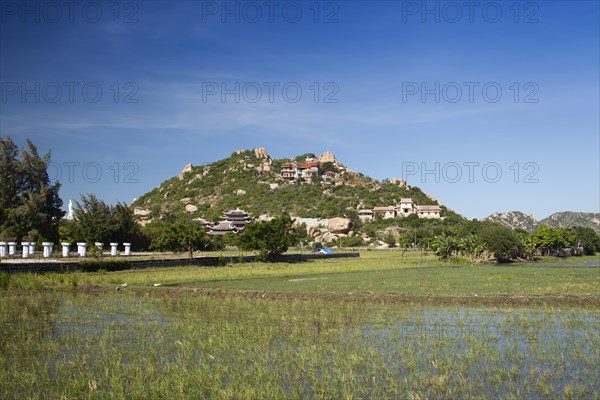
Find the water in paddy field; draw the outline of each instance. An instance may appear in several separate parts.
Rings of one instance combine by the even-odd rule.
[[[595,260],[587,261],[574,261],[572,257],[570,258],[558,263],[539,262],[529,263],[523,263],[509,264],[512,265],[517,265],[537,267],[545,267],[543,268],[550,267],[600,267],[600,258]]]
[[[52,301],[40,301],[40,309],[50,317],[36,338],[48,350],[39,355],[39,364],[56,383],[77,378],[78,374],[101,377],[111,371],[103,380],[105,390],[117,390],[108,383],[123,370],[138,369],[150,379],[165,379],[171,374],[200,372],[210,377],[213,373],[220,386],[234,390],[245,378],[280,389],[288,395],[300,394],[304,398],[318,397],[320,392],[340,398],[350,387],[355,397],[380,398],[410,391],[434,398],[521,396],[529,398],[562,397],[567,393],[574,393],[573,398],[592,398],[600,396],[600,311],[580,308],[549,308],[453,307],[365,304],[355,308],[333,302],[312,306],[282,300],[255,302],[197,297],[181,301],[169,297],[119,296],[108,294],[90,296],[60,294]]]
[[[590,393],[600,393],[600,351],[600,313],[577,310],[546,310],[539,308],[517,309],[459,307],[424,307],[411,310],[406,316],[396,321],[386,321],[362,326],[362,332],[354,330],[346,335],[344,340],[359,345],[362,334],[369,346],[377,347],[385,356],[385,363],[398,370],[401,375],[410,374],[410,369],[400,355],[404,354],[407,359],[434,375],[440,364],[444,364],[446,371],[461,371],[463,376],[493,378],[480,386],[480,395],[495,396],[511,392],[509,383],[495,384],[493,377],[498,376],[507,381],[514,380],[513,387],[525,381],[535,389],[529,392],[532,397],[543,396],[543,392],[534,388],[544,374],[552,376],[553,390],[562,392],[565,387],[574,385],[589,388]],[[451,372],[447,384],[452,385]],[[406,357],[409,353],[415,357]]]

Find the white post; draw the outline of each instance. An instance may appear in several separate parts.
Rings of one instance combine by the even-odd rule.
[[[79,242],[77,243],[78,247],[78,250],[80,257],[86,257],[87,253],[87,246],[85,242]]]
[[[53,244],[52,242],[44,242],[42,243],[43,247],[43,256],[44,258],[48,258],[51,256]]]
[[[5,242],[0,242],[0,257],[6,257],[7,255],[7,243]]]
[[[69,255],[70,247],[70,243],[66,242],[62,242],[64,243],[61,243],[62,247],[62,257],[68,257]]]
[[[125,256],[129,256],[130,255],[131,247],[131,243],[123,243],[124,247],[124,254]]]
[[[8,252],[9,256],[11,255],[15,255],[16,251],[16,247],[17,243],[15,242],[8,242]]]
[[[110,243],[111,249],[111,256],[117,256],[118,250],[118,243]]]
[[[35,249],[36,245],[35,242],[30,242],[29,245],[29,255],[35,255]]]
[[[29,254],[29,242],[21,242],[22,248],[22,258],[27,258]]]
[[[97,253],[98,255],[102,255],[103,245],[103,243],[97,242],[96,241],[95,246],[97,250]]]

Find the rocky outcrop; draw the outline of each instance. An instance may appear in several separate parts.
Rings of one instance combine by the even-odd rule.
[[[336,234],[347,234],[351,231],[352,227],[352,220],[345,218],[337,217],[329,220],[328,227],[329,232]]]
[[[188,163],[184,168],[181,173],[184,174],[188,172],[192,171],[193,167],[194,166],[190,163]]]
[[[270,158],[269,160],[262,163],[261,164],[258,168],[258,171],[264,173],[268,173],[272,172],[272,166]]]
[[[407,186],[406,181],[407,180],[395,178],[391,178],[389,181],[390,184],[397,185],[400,187],[405,187]]]
[[[305,224],[307,228],[319,228],[328,226],[329,220],[327,219],[311,218],[307,218],[295,217],[294,220],[297,225],[300,225]]]
[[[147,209],[144,209],[139,207],[135,207],[134,210],[134,215],[137,216],[143,217],[147,216],[151,214],[151,211]]]
[[[327,151],[319,157],[319,161],[322,163],[330,162],[332,163],[336,163],[337,161],[337,160],[334,154],[329,151]]]
[[[179,180],[183,180],[184,178],[184,174],[188,173],[186,172],[191,172],[194,167],[193,166],[191,163],[188,163],[184,168],[182,171],[177,177]]]
[[[266,159],[270,158],[265,148],[261,147],[254,149],[254,153],[256,157],[257,158],[262,159]]]

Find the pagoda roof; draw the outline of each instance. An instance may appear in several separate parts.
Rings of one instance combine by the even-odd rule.
[[[236,210],[232,210],[228,212],[224,213],[224,215],[229,215],[227,216],[233,215],[244,216],[248,216],[248,213],[243,210],[237,209]]]
[[[222,221],[217,225],[209,226],[209,228],[211,232],[216,231],[234,231],[238,229],[229,221]]]
[[[229,222],[233,224],[234,226],[241,225],[245,225],[252,222],[253,221],[249,218],[229,218],[222,222]]]
[[[234,231],[211,231],[207,232],[207,235],[214,236],[221,236],[225,235],[229,233],[238,233],[238,231],[236,230]]]

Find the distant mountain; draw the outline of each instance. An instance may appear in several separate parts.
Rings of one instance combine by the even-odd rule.
[[[556,228],[557,227],[571,227],[575,226],[590,227],[600,233],[600,213],[588,213],[567,211],[565,212],[557,212],[542,220],[538,225],[544,225]]]
[[[561,227],[564,228],[578,226],[587,227],[591,228],[600,233],[600,213],[588,213],[567,211],[555,213],[538,222],[533,215],[527,215],[519,211],[514,211],[510,212],[502,213],[497,212],[484,219],[496,222],[515,229],[522,229],[531,232],[535,232],[539,226]]]
[[[286,159],[275,159],[270,157],[264,147],[252,150],[235,151],[230,157],[207,165],[195,166],[188,163],[180,174],[162,183],[158,187],[135,200],[132,206],[139,221],[144,224],[166,213],[184,215],[191,219],[204,219],[210,221],[218,220],[224,212],[237,208],[244,209],[254,217],[278,215],[285,212],[293,216],[309,218],[329,218],[338,216],[357,217],[357,208],[397,205],[404,198],[412,198],[416,205],[441,205],[442,216],[457,215],[417,187],[408,185],[404,180],[390,179],[381,182],[354,171],[344,165],[331,153],[327,152],[320,156],[306,154]]]
[[[537,228],[538,222],[534,216],[525,214],[519,211],[505,212],[507,213],[496,212],[484,219],[498,223],[513,229],[522,229],[528,232],[534,232]]]

